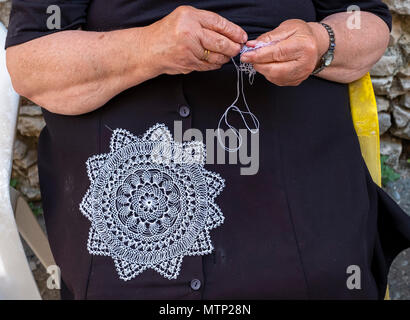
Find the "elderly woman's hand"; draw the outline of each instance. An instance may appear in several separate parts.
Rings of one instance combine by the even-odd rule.
[[[253,64],[255,70],[262,74],[271,82],[280,86],[293,86],[298,85],[303,81],[308,78],[316,66],[321,57],[327,50],[329,43],[327,39],[317,37],[314,28],[313,24],[305,22],[301,20],[287,20],[274,30],[264,34],[255,40],[250,41],[246,44],[253,47],[259,42],[273,42],[272,45],[266,46],[254,51],[249,51],[241,56],[241,61]],[[318,28],[324,28],[318,24]]]
[[[217,14],[209,11],[201,10],[188,6],[180,6],[167,16],[148,27],[147,37],[143,41],[153,60],[149,64],[158,66],[158,73],[177,74],[185,74],[195,71],[205,71],[217,69],[229,61],[230,57],[236,56],[240,52],[241,44],[247,42],[247,33],[240,27]],[[206,61],[203,58],[207,56],[205,53],[205,49],[210,51]]]

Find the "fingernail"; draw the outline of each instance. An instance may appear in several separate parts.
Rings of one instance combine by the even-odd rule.
[[[255,40],[251,40],[247,42],[246,45],[250,47],[254,47],[257,43],[257,41]]]
[[[247,34],[244,34],[242,37],[242,43],[246,43],[246,42],[248,39]]]

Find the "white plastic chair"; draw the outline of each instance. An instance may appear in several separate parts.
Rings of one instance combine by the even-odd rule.
[[[45,267],[55,264],[47,239],[28,205],[19,192],[10,187],[10,182],[13,157],[13,150],[19,106],[19,96],[14,90],[6,66],[6,54],[4,47],[7,30],[0,22],[0,299],[41,299],[40,295],[31,271],[19,236],[19,232]]]

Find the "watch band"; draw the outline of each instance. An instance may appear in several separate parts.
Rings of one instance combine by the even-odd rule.
[[[328,50],[322,57],[320,61],[321,61],[319,67],[315,69],[312,73],[312,75],[314,75],[320,72],[325,68],[328,67],[333,60],[335,48],[336,46],[335,37],[333,29],[328,25],[324,23],[320,22],[321,25],[325,28],[329,35],[329,46]]]

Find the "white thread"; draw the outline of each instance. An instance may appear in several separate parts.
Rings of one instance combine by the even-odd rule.
[[[176,279],[180,271],[182,261],[184,256],[209,254],[213,249],[209,232],[223,223],[224,216],[214,200],[223,189],[225,184],[224,180],[216,173],[208,171],[204,168],[205,158],[205,145],[198,141],[179,143],[174,141],[168,128],[162,124],[158,124],[151,128],[140,138],[123,129],[115,129],[110,140],[110,153],[93,156],[87,160],[87,171],[91,184],[80,205],[80,210],[91,222],[87,248],[90,254],[109,256],[113,258],[119,277],[124,280],[130,280],[149,268],[154,269],[168,279]],[[192,158],[192,150],[199,156]]]
[[[235,152],[239,150],[242,145],[243,139],[238,129],[237,129],[230,124],[228,120],[228,114],[231,110],[239,113],[241,117],[243,122],[247,129],[251,134],[255,134],[259,132],[259,121],[255,114],[251,112],[249,107],[244,93],[243,74],[244,73],[249,75],[249,82],[252,86],[256,72],[251,63],[242,63],[242,61],[238,67],[233,58],[231,58],[237,72],[237,95],[235,99],[232,104],[228,107],[222,115],[218,123],[218,127],[217,134],[219,144],[228,152]],[[230,148],[226,146],[221,137],[221,124],[223,120],[228,128],[232,130],[238,141],[238,146],[235,148]],[[261,42],[257,43],[255,47],[251,47],[245,46],[241,49],[240,54],[241,55],[246,52],[253,51],[258,49],[272,44],[277,42],[272,41],[265,43]],[[243,111],[235,105],[238,101],[241,94],[247,111]],[[251,129],[246,119],[245,120],[245,115],[250,116],[254,125],[254,129]]]

